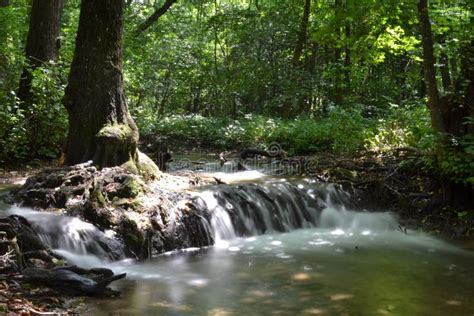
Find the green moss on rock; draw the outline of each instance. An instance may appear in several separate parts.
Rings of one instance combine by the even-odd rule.
[[[96,136],[103,139],[112,139],[118,142],[123,143],[136,143],[138,140],[138,133],[134,130],[127,124],[111,124],[105,126],[98,132]]]

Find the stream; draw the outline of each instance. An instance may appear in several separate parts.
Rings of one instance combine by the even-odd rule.
[[[45,242],[70,261],[84,267],[106,266],[117,273],[126,272],[128,277],[112,285],[123,293],[119,299],[86,299],[92,315],[132,314],[137,315],[450,315],[474,315],[474,251],[418,231],[406,230],[399,225],[395,217],[388,213],[354,212],[343,207],[347,194],[330,185],[322,185],[307,179],[292,179],[260,175],[254,172],[216,175],[232,184],[197,188],[192,194],[212,214],[208,227],[216,242],[213,247],[185,249],[162,254],[150,260],[138,263],[129,259],[111,263],[101,245],[101,239],[113,236],[112,232],[103,232],[77,218],[41,213],[25,208],[0,204],[0,215],[18,214],[26,217]]]

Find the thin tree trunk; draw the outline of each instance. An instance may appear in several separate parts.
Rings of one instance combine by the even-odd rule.
[[[26,52],[27,66],[23,69],[23,73],[21,77],[18,94],[18,98],[25,104],[25,108],[28,107],[32,97],[31,93],[32,71],[46,62],[52,60],[56,60],[58,56],[60,22],[63,5],[63,0],[33,0],[31,12],[28,36],[26,46]]]
[[[350,65],[351,67],[350,50],[348,45],[347,42],[346,42],[344,46],[344,80],[346,88],[346,93],[347,91],[350,86]],[[350,36],[351,34],[351,29],[349,24],[345,25],[345,29],[346,41],[347,41]]]
[[[446,133],[446,128],[443,119],[443,112],[438,92],[436,79],[435,60],[433,48],[433,40],[428,9],[428,0],[419,0],[418,6],[420,27],[422,37],[423,55],[423,64],[424,78],[428,99],[428,104],[430,111],[431,121],[434,131],[440,133]]]
[[[334,60],[336,67],[336,72],[334,76],[335,96],[334,100],[337,105],[342,104],[344,100],[344,96],[342,84],[341,71],[341,50],[340,46],[341,36],[341,32],[339,22],[340,16],[340,12],[342,9],[342,5],[341,0],[335,0],[335,14],[336,24],[335,33],[338,41],[334,50]]]
[[[301,57],[307,38],[309,20],[310,16],[311,0],[305,0],[304,4],[303,13],[292,60],[292,67],[289,72],[288,84],[288,91],[286,91],[287,97],[281,109],[281,116],[287,118],[299,112],[300,102],[303,96],[294,98],[298,94],[297,91],[302,92],[304,70],[302,66]]]
[[[34,102],[33,98],[32,87],[33,76],[32,73],[35,69],[47,62],[56,60],[58,56],[59,46],[59,38],[61,17],[63,6],[63,0],[33,0],[30,17],[29,28],[25,52],[26,58],[26,63],[21,76],[17,95],[20,101],[20,108],[26,117],[25,125],[27,129],[27,134],[31,155],[36,156],[39,143],[37,136],[37,131],[39,123],[34,119],[32,106]]]
[[[451,89],[452,83],[449,71],[449,60],[447,54],[443,50],[440,54],[439,58],[439,62],[440,66],[439,68],[441,76],[443,89],[444,94],[445,94]],[[445,45],[445,40],[444,36],[440,36],[438,39],[439,44],[441,45]]]
[[[296,45],[293,56],[293,65],[296,67],[300,65],[301,64],[300,60],[302,53],[304,45],[306,42],[307,37],[309,20],[310,14],[311,4],[311,0],[305,0],[304,6],[303,17],[302,15],[301,25],[299,30],[298,37]]]
[[[441,64],[440,70],[442,82],[444,93],[447,93],[451,88],[451,80],[449,70],[448,58],[446,54],[442,53],[439,58],[440,66]]]
[[[138,35],[145,31],[163,15],[170,9],[173,4],[177,2],[177,0],[166,0],[164,4],[158,9],[148,18],[136,29],[135,34]]]

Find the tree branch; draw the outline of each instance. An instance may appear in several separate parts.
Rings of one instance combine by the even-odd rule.
[[[149,17],[136,29],[135,34],[138,35],[145,31],[146,30],[154,23],[164,14],[168,11],[173,4],[177,2],[177,0],[166,0],[164,4],[158,9]]]

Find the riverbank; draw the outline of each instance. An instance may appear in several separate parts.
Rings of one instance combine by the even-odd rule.
[[[474,210],[472,206],[472,197],[466,192],[466,199],[461,206],[448,205],[443,197],[443,189],[440,184],[439,176],[427,172],[422,168],[419,154],[408,149],[388,153],[366,152],[350,157],[327,154],[286,157],[266,171],[278,175],[293,175],[313,178],[318,181],[340,185],[345,190],[351,194],[350,206],[358,210],[379,211],[389,211],[397,215],[402,225],[414,229],[420,229],[429,233],[441,235],[448,238],[474,238]],[[36,161],[29,165],[17,166],[4,169],[0,169],[0,185],[7,186],[12,186],[22,185],[28,177],[43,169],[59,166],[58,160],[52,161]],[[174,164],[179,166],[174,171],[190,168],[196,170],[200,170],[198,164],[211,163],[219,164],[219,152],[215,150],[204,150],[198,153],[193,152],[188,148],[182,148],[184,155],[174,155]],[[225,152],[230,161],[240,161],[239,152]],[[262,162],[267,164],[269,159],[262,161],[255,157],[249,160],[254,166]]]

